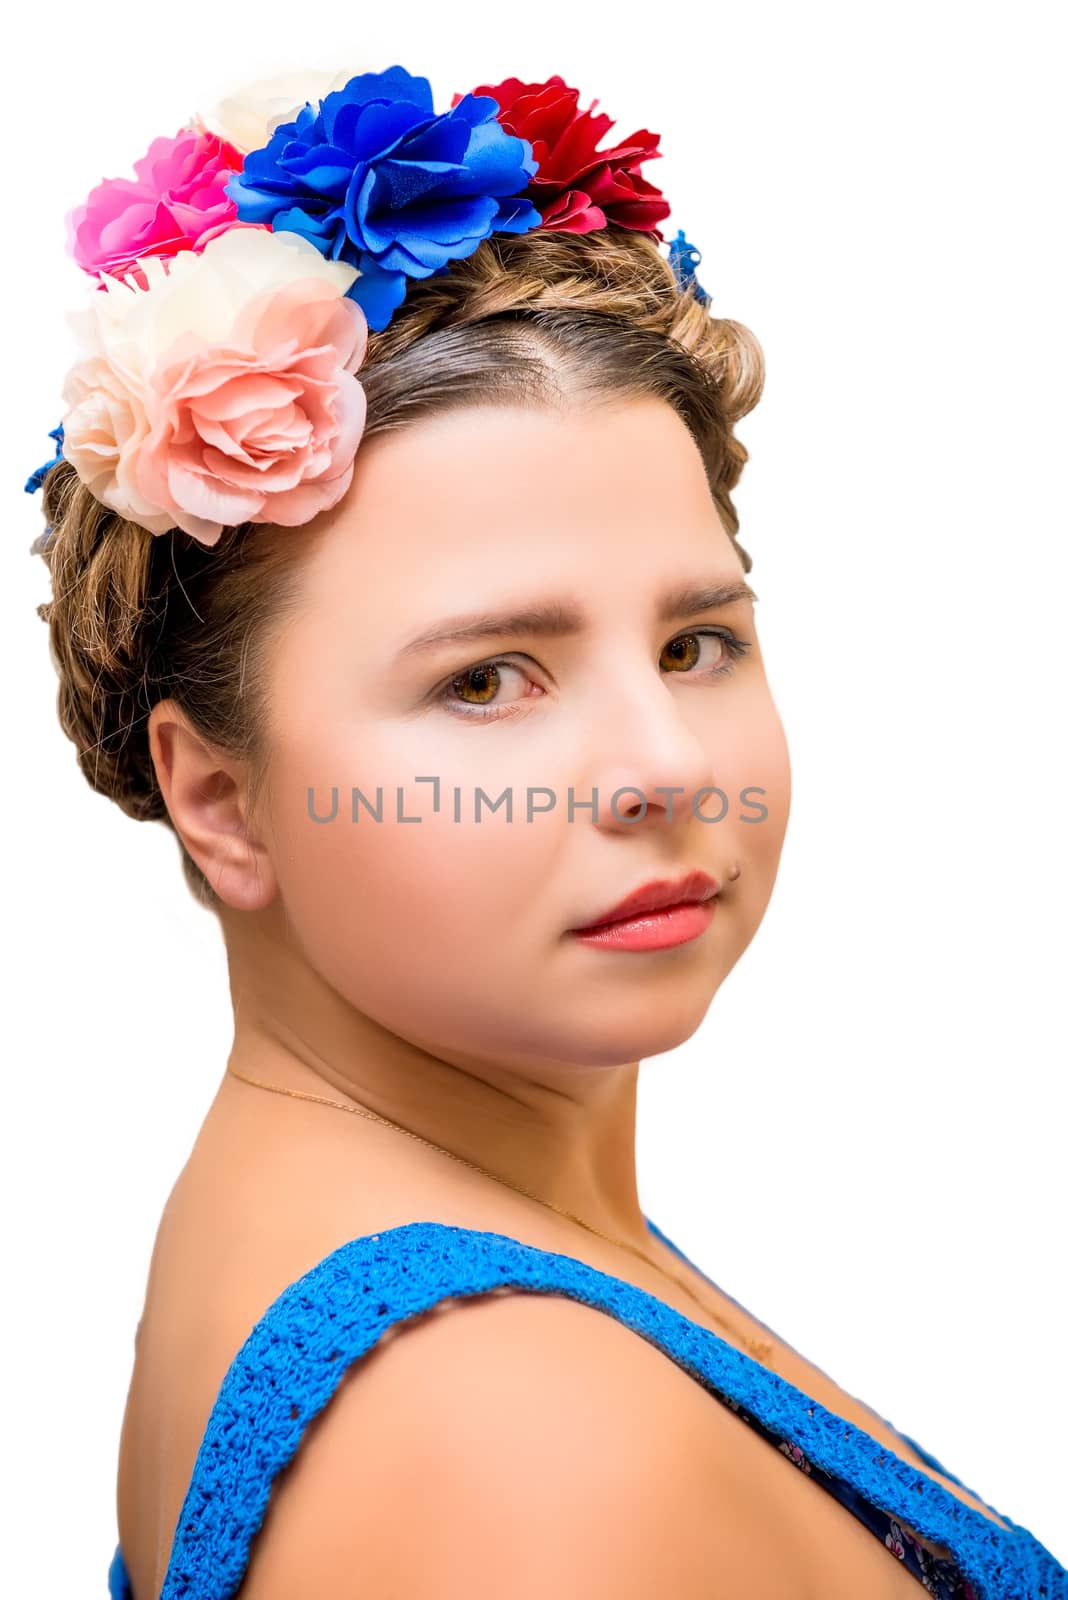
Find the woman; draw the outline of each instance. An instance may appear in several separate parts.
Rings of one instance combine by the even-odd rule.
[[[661,255],[667,204],[639,170],[658,140],[645,131],[593,157],[606,127],[561,79],[483,85],[435,116],[427,83],[397,67],[348,79],[256,139],[207,120],[151,147],[134,184],[102,185],[71,220],[75,259],[99,278],[44,495],[61,718],[93,786],[176,831],[189,884],[220,919],[229,961],[235,1032],[227,1067],[157,1233],[122,1437],[112,1596],[542,1595],[758,1595],[1003,1597],[1063,1593],[1067,1575],[1046,1550],[720,1290],[641,1211],[634,1158],[638,1063],[690,1038],[762,920],[775,879],[791,800],[787,744],[764,671],[732,494],[747,455],[732,429],[760,398],[763,356],[747,329],[710,315],[681,236]]]

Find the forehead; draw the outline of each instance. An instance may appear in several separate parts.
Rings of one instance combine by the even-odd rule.
[[[697,488],[708,494],[699,453],[680,417],[665,402],[647,397],[622,400],[614,397],[595,406],[564,412],[542,407],[499,406],[465,407],[424,419],[401,430],[372,438],[363,453],[357,453],[351,505],[355,516],[377,513],[384,501],[397,512],[432,504],[435,516],[448,516],[453,504],[463,510],[486,507],[499,515],[503,508],[514,519],[567,512],[587,513],[602,500],[614,505],[645,504],[655,494]]]
[[[540,408],[464,407],[373,438],[357,452],[353,483],[317,543],[308,576],[308,597],[318,609],[350,608],[356,598],[371,627],[389,616],[408,633],[416,611],[421,617],[432,599],[449,612],[500,593],[569,585],[579,591],[660,588],[684,570],[741,572],[740,561],[720,521],[697,448],[682,419],[664,402],[644,397],[566,414]]]

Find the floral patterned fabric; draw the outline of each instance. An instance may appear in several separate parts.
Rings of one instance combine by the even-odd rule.
[[[941,1600],[979,1600],[976,1591],[952,1558],[938,1556],[917,1539],[913,1532],[861,1496],[848,1481],[823,1470],[807,1459],[803,1451],[794,1443],[781,1439],[736,1401],[725,1395],[720,1397],[728,1407],[788,1457],[796,1467],[817,1482],[873,1532],[918,1580],[924,1589]]]

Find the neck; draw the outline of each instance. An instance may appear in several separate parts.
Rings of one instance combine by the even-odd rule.
[[[272,1086],[354,1103],[478,1168],[489,1183],[497,1179],[621,1241],[648,1245],[648,1233],[638,1196],[634,1157],[638,1062],[611,1065],[529,1059],[518,1050],[510,1054],[437,1049],[397,1034],[345,1000],[284,941],[263,939],[245,918],[238,938],[227,938],[235,1026],[228,1066]],[[408,1160],[416,1145],[397,1134],[397,1162]],[[276,1095],[277,1116],[291,1114],[292,1100]],[[360,1147],[353,1137],[354,1161]],[[323,1116],[339,1115],[324,1107]]]

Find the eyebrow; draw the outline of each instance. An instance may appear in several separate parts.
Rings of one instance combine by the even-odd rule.
[[[447,619],[410,639],[398,652],[395,660],[427,652],[444,645],[519,634],[551,638],[569,637],[581,632],[586,622],[585,612],[571,603],[557,598],[547,598],[501,613],[476,612]],[[657,618],[662,622],[683,618],[744,601],[757,602],[758,596],[743,579],[707,584],[687,584],[663,593],[658,603]]]

